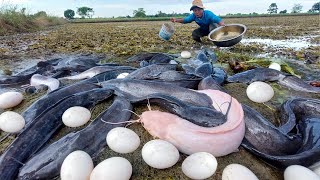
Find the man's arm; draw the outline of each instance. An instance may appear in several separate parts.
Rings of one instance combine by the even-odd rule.
[[[184,19],[182,18],[171,18],[171,20],[170,18],[171,22],[176,23],[174,22],[183,23],[184,21]]]
[[[195,14],[190,14],[190,15],[184,18],[173,18],[169,19],[174,23],[176,22],[183,23],[192,23],[190,22],[194,21],[195,16],[193,15]]]

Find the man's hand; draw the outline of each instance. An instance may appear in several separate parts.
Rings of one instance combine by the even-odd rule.
[[[176,22],[181,23],[183,23],[184,19],[182,18],[171,18],[171,20],[170,18],[171,22],[176,23]]]
[[[226,26],[223,21],[221,21],[217,24],[220,26]]]

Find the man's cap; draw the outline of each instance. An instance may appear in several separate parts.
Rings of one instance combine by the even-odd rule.
[[[199,8],[204,9],[205,7],[204,8],[203,4],[201,0],[193,0],[192,5],[192,6],[190,9],[191,12],[194,8]]]

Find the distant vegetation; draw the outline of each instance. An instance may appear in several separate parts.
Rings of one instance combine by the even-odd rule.
[[[303,6],[300,4],[294,4],[292,8],[290,13],[289,14],[287,9],[279,11],[279,14],[284,15],[295,15],[299,13],[299,15],[317,14],[319,14],[320,12],[320,2],[316,2],[306,13],[301,13],[302,11]],[[268,9],[267,10],[268,14],[260,14],[253,12],[254,13],[244,14],[239,13],[233,14],[228,14],[225,16],[232,16],[232,17],[236,16],[240,17],[263,16],[272,16],[277,14],[278,12],[278,7],[276,3],[271,3]]]
[[[123,19],[133,20],[133,21],[142,19],[140,18],[146,18],[143,20],[153,20],[151,19],[155,18],[155,20],[169,19],[169,17],[184,17],[189,15],[191,13],[174,13],[176,12],[170,13],[165,13],[161,11],[158,11],[157,14],[153,15],[147,15],[145,10],[143,9],[145,8],[137,8],[139,9],[133,11],[133,16],[128,16],[130,15],[124,16],[115,17],[109,18],[94,18],[91,20],[82,20],[85,19],[87,17],[91,19],[94,13],[94,12],[93,8],[87,7],[79,7],[81,8],[77,8],[77,14],[81,17],[80,19],[83,19],[79,21],[88,22],[94,21],[98,19],[110,19],[110,21],[117,21]],[[64,11],[64,14],[65,18],[70,19],[78,19],[80,18],[74,18],[75,13],[74,12],[73,10],[69,9],[68,9]]]
[[[139,10],[134,10],[133,14],[133,18],[142,18],[140,17],[152,18],[169,17],[184,17],[190,15],[190,13],[174,13],[176,12],[170,13],[165,13],[161,11],[158,11],[157,14],[153,15],[147,15],[145,14],[145,10],[142,8],[137,9]],[[127,16],[126,18],[131,18]]]
[[[108,22],[120,22],[139,21],[162,21],[169,20],[171,16],[172,17],[185,17],[189,15],[189,13],[165,13],[161,11],[158,11],[158,13],[154,15],[147,15],[145,10],[143,9],[145,8],[137,8],[139,9],[133,11],[133,16],[124,16],[108,18],[89,18],[91,19],[85,18],[80,18],[82,19],[76,18],[69,18],[67,19],[72,19],[71,22],[78,23],[89,23]],[[66,9],[65,13],[67,11]]]
[[[318,2],[314,4],[311,8],[312,9],[309,9],[307,13],[320,13],[320,2]],[[278,8],[276,3],[271,3],[268,9],[267,10],[268,13],[271,14],[277,14],[277,12]],[[303,6],[300,4],[294,4],[292,8],[291,13],[301,13],[302,11]],[[283,14],[287,13],[287,10],[283,10],[278,13]]]
[[[320,13],[320,1],[316,3],[312,6],[312,8],[307,12],[315,13],[316,12]]]
[[[147,15],[145,10],[143,9],[145,8],[137,8],[139,9],[133,11],[133,15],[131,16],[127,15],[127,16],[114,17],[110,18],[94,18],[90,17],[90,19],[84,19],[83,15],[81,19],[77,19],[69,18],[66,15],[65,17],[73,20],[70,22],[80,23],[84,23],[107,22],[115,22],[138,21],[156,21],[169,20],[171,16],[172,17],[185,17],[189,15],[191,13],[165,13],[161,11],[158,11],[157,14],[153,15]],[[316,2],[307,13],[301,13],[302,9],[302,5],[300,4],[294,4],[294,5],[289,13],[286,9],[278,11],[278,7],[276,3],[271,3],[265,14],[260,14],[255,12],[247,14],[238,13],[232,14],[230,13],[220,17],[224,18],[227,18],[232,17],[230,18],[240,17],[238,18],[245,17],[261,17],[280,16],[284,16],[307,15],[311,15],[318,14],[320,11],[320,2]]]
[[[110,18],[101,18],[81,19],[73,19],[69,22],[76,23],[94,23],[113,22],[124,22],[143,21],[169,21],[172,16],[163,16],[165,17],[154,16],[150,17],[148,16],[146,17],[142,17],[138,18],[134,17],[120,17],[114,18],[116,17]],[[224,19],[229,18],[244,18],[249,17],[247,18],[254,17],[270,17],[289,16],[306,16],[318,14],[319,13],[287,13],[285,9],[284,12],[279,12],[279,14],[261,14],[255,13],[243,14],[239,13],[233,14],[228,14],[224,16],[219,16]],[[182,15],[180,14],[176,16],[173,17],[181,18],[186,17],[186,15]]]
[[[84,17],[92,18],[93,14],[94,16],[94,12],[93,8],[88,7],[84,6],[84,7],[77,8],[77,13],[80,17],[81,16],[82,19],[86,18]]]
[[[82,19],[74,19],[69,22],[76,23],[95,23],[112,22],[126,22],[143,21],[165,21],[170,19],[170,17],[144,17],[140,18],[128,17],[130,18],[124,17],[120,17],[116,18],[100,18]]]
[[[77,8],[77,14],[82,18],[80,19],[85,19],[86,17],[88,18],[92,18],[94,14],[94,12],[93,8],[88,7],[84,6],[82,7]],[[64,17],[69,20],[74,19],[75,13],[76,12],[71,9],[68,9],[64,11]]]
[[[75,12],[73,10],[69,9],[68,8],[65,12],[64,10],[64,14],[65,18],[69,19],[73,19],[75,15]]]
[[[287,13],[287,10],[282,10],[284,11],[281,11],[277,14],[260,14],[253,12],[254,13],[244,14],[240,13],[234,14],[228,14],[224,16],[220,16],[223,18],[236,18],[240,17],[238,18],[245,17],[271,17],[288,16],[301,16],[316,15],[320,13],[312,13],[314,12],[310,13],[311,12],[305,13]]]
[[[62,24],[66,22],[66,18],[70,22],[78,22],[82,23],[85,22],[89,23],[100,22],[113,22],[136,21],[161,21],[168,20],[172,17],[185,17],[189,15],[189,13],[166,13],[159,11],[154,15],[147,15],[145,10],[141,8],[134,10],[132,16],[126,16],[107,18],[93,18],[94,14],[93,8],[88,7],[84,6],[76,9],[76,13],[73,9],[68,9],[64,11],[64,15],[65,19],[48,15],[45,11],[41,11],[34,14],[28,14],[25,8],[20,9],[16,6],[7,6],[5,7],[0,7],[0,36],[3,35],[10,34],[18,32],[30,32],[44,28],[50,26]],[[307,13],[301,13],[302,9],[302,4],[294,4],[291,10],[280,10],[278,14],[278,7],[276,3],[271,3],[267,10],[268,14],[259,14],[255,12],[247,14],[238,13],[221,16],[222,18],[235,17],[258,17],[281,16],[285,15],[289,16],[294,15],[299,15],[320,14],[320,2],[317,2],[309,9]],[[76,18],[73,16],[77,15],[82,18]]]
[[[20,9],[16,6],[7,6],[5,7],[0,7],[0,36],[9,34],[26,32],[30,32],[44,28],[49,26],[61,24],[65,22],[65,20],[61,18],[56,17],[47,15],[46,11],[41,11],[34,14],[28,14],[25,7]]]

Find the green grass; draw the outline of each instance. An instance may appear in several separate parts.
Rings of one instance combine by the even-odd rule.
[[[31,18],[20,11],[20,13],[17,8],[18,7],[8,7],[4,8],[0,8],[0,24],[1,28],[0,34],[3,34],[7,32],[11,32],[15,31],[17,32],[24,31],[27,29],[28,29],[32,28],[33,24]]]
[[[62,19],[57,17],[52,16],[48,16],[45,12],[41,14],[42,13],[38,13],[34,15],[30,14],[27,14],[25,9],[24,8],[20,9],[16,6],[2,6],[4,7],[0,7],[0,36],[5,35],[17,33],[30,32],[41,29],[48,26],[56,25],[61,24],[65,22],[66,21]]]

